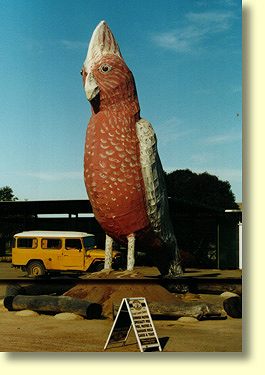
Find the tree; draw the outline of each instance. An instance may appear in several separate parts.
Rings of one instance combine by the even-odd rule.
[[[7,242],[11,239],[13,234],[12,229],[12,225],[7,218],[1,218],[1,211],[0,213],[0,255],[4,255],[6,254]],[[12,188],[8,186],[5,186],[0,188],[0,201],[15,201],[19,199],[14,195]]]
[[[14,195],[12,188],[8,186],[3,186],[5,187],[0,188],[0,201],[15,201],[19,199]]]
[[[175,209],[171,210],[171,217],[182,258],[184,267],[217,267],[217,256],[218,243],[217,224],[220,225],[220,220],[224,221],[224,213],[225,209],[238,209],[229,181],[221,181],[217,177],[206,172],[199,174],[193,172],[188,169],[183,170],[176,170],[165,175],[167,186],[168,196],[174,198],[171,203],[171,209],[175,205]],[[217,219],[216,213],[221,216]],[[189,216],[184,213],[189,211]]]
[[[214,208],[231,209],[237,209],[238,207],[235,201],[235,197],[231,189],[230,182],[219,180],[217,176],[211,175],[206,172],[198,174],[193,172],[188,169],[184,170],[176,170],[170,173],[166,174],[166,179],[168,194],[168,196],[192,203],[206,205]]]

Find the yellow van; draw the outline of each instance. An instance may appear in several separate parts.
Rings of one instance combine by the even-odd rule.
[[[96,272],[104,268],[105,251],[101,249],[96,249],[95,239],[95,235],[82,232],[62,231],[25,231],[14,235],[12,251],[12,265],[19,268],[27,272],[29,276],[33,277],[40,276],[57,271],[92,272]],[[121,253],[113,250],[113,268],[119,268],[121,261]]]

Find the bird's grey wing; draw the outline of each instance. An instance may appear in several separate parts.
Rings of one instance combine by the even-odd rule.
[[[143,178],[145,187],[147,210],[150,222],[153,229],[165,243],[171,243],[176,241],[173,231],[172,225],[169,217],[168,200],[163,169],[161,163],[157,149],[157,145],[156,136],[151,124],[146,119],[140,119],[136,124],[136,129],[140,150],[140,160]]]

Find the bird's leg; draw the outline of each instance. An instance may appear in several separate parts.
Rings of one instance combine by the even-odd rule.
[[[135,259],[135,255],[134,257],[135,251],[135,237],[133,233],[127,236],[128,244],[127,261],[127,270],[132,271],[134,267]]]
[[[111,237],[106,234],[105,247],[105,256],[104,269],[111,269],[112,267],[112,247],[113,241]]]

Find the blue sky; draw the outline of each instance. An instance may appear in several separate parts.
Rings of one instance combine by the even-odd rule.
[[[95,27],[103,18],[108,23],[118,42],[124,58],[135,77],[142,116],[151,122],[157,135],[159,153],[164,169],[168,171],[187,168],[197,173],[206,171],[230,182],[237,201],[242,201],[241,185],[242,169],[241,38],[241,1],[235,0],[102,0],[98,2],[90,0],[0,0],[0,79],[1,83],[0,100],[1,153],[0,164],[0,186],[11,185],[16,196],[21,200],[56,199],[82,199],[87,197],[83,180],[83,151],[86,128],[91,112],[82,87],[80,70],[86,55],[88,43]]]

